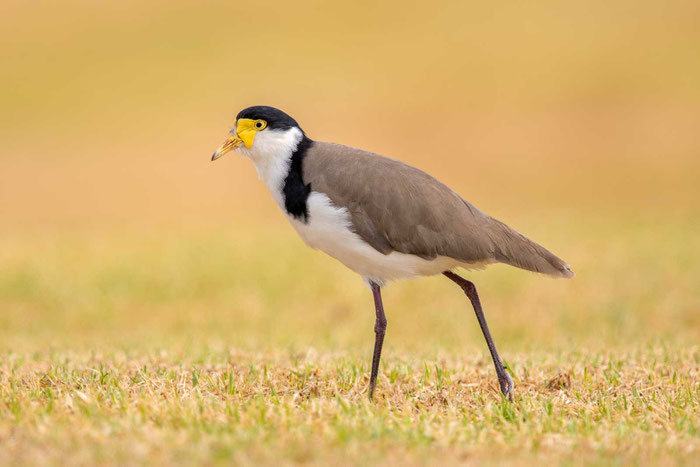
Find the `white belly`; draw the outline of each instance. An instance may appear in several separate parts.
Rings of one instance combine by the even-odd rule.
[[[348,211],[344,208],[334,206],[325,194],[313,191],[307,199],[309,218],[307,224],[288,215],[288,217],[293,226],[307,245],[320,250],[335,258],[367,280],[377,282],[381,285],[387,281],[418,276],[438,274],[461,265],[459,261],[448,257],[438,257],[432,260],[428,260],[412,255],[395,252],[385,255],[376,250],[350,229],[351,224]]]

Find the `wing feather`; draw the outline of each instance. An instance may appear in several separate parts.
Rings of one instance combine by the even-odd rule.
[[[562,277],[574,276],[569,266],[550,252],[505,224],[485,214],[435,178],[407,164],[369,152],[336,144],[317,142],[308,150],[303,163],[304,182],[311,184],[311,190],[325,193],[335,205],[347,208],[351,217],[352,227],[358,235],[383,254],[389,254],[393,251],[416,255],[426,259],[432,259],[438,256],[447,256],[468,264],[479,264],[491,262],[503,262],[520,268]]]

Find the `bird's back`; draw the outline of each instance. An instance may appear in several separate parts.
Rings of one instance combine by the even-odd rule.
[[[311,190],[325,193],[335,205],[344,207],[349,211],[353,228],[356,233],[378,251],[388,255],[394,251],[431,259],[441,256],[453,258],[465,264],[479,265],[492,262],[501,262],[532,271],[563,277],[572,277],[573,273],[567,264],[547,250],[503,223],[487,215],[466,201],[448,187],[433,177],[407,164],[366,151],[331,143],[315,142],[308,150],[303,162],[304,183],[310,183]]]

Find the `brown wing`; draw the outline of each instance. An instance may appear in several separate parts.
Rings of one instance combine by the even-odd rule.
[[[311,184],[311,190],[326,193],[334,204],[348,208],[355,232],[384,255],[396,251],[431,259],[437,256],[448,256],[465,263],[502,262],[528,270],[566,277],[573,275],[567,264],[542,247],[506,225],[487,215],[463,199],[451,189],[428,174],[398,161],[365,151],[336,144],[315,142],[307,153],[303,163],[304,182]]]

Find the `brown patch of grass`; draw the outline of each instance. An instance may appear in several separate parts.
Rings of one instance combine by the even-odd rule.
[[[568,373],[561,373],[553,378],[549,379],[546,383],[546,388],[550,390],[568,389],[571,385],[571,375]]]

